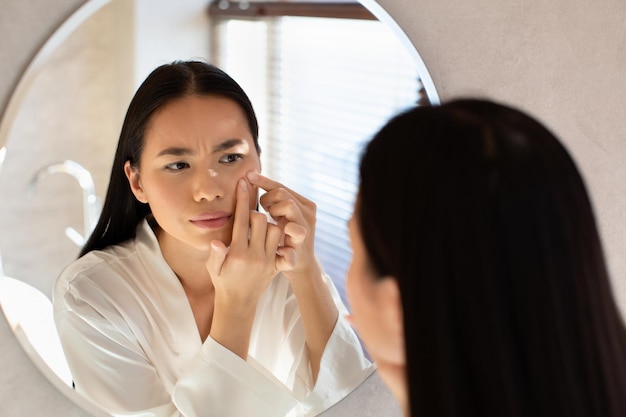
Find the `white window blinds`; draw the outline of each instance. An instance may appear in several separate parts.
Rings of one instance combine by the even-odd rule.
[[[297,17],[246,20],[227,19],[218,25],[217,63],[238,81],[251,97],[260,122],[263,172],[269,176],[317,203],[316,251],[326,271],[333,279],[343,297],[345,275],[351,256],[347,231],[347,221],[351,215],[358,179],[358,162],[362,146],[390,116],[423,100],[423,91],[417,70],[408,52],[383,23],[373,20]]]

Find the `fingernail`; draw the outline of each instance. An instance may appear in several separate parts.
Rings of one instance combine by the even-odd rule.
[[[253,171],[247,173],[247,178],[251,181],[256,181],[258,178],[258,173],[257,173]]]
[[[244,179],[240,179],[239,182],[239,184],[242,190],[247,190],[248,186],[247,187],[247,183]]]

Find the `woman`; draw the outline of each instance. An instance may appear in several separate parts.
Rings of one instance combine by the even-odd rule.
[[[257,416],[316,415],[346,395],[371,373],[374,366],[364,358],[358,339],[342,316],[345,309],[330,279],[324,274],[314,255],[315,203],[261,174],[257,121],[251,103],[241,87],[223,71],[207,63],[191,61],[166,64],[153,71],[136,92],[124,120],[100,220],[78,259],[66,268],[57,280],[53,297],[56,324],[77,391],[113,415],[189,416]],[[255,211],[258,203],[268,214]],[[259,188],[266,191],[257,202]]]
[[[396,116],[374,136],[362,155],[358,196],[349,226],[353,255],[347,278],[347,294],[353,314],[351,319],[382,376],[407,416],[554,417],[626,416],[626,332],[613,296],[593,212],[582,178],[565,148],[545,127],[525,113],[505,105],[482,99],[458,99],[436,107],[416,107]]]

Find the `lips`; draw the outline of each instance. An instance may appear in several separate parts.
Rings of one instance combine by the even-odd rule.
[[[214,212],[210,213],[205,213],[195,217],[190,220],[191,223],[198,227],[205,229],[217,229],[222,227],[226,225],[229,221],[231,217],[231,214],[227,212]]]

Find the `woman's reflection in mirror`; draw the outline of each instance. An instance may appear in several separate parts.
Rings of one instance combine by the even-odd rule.
[[[548,129],[530,115],[510,106],[487,99],[460,98],[439,106],[408,109],[390,120],[366,146],[360,164],[360,180],[354,212],[349,224],[353,256],[346,282],[353,323],[381,374],[407,416],[554,417],[626,416],[626,331],[611,286],[592,207],[581,175],[565,147]]]
[[[348,313],[329,277],[325,274],[314,253],[316,205],[294,191],[260,174],[261,170],[257,120],[248,96],[230,76],[211,64],[199,61],[178,61],[156,68],[139,87],[129,106],[120,135],[100,220],[77,260],[62,271],[56,283],[53,297],[55,321],[77,391],[111,414],[151,416],[293,416],[316,415],[348,394],[374,371],[374,365],[365,358],[359,340],[344,316]]]

